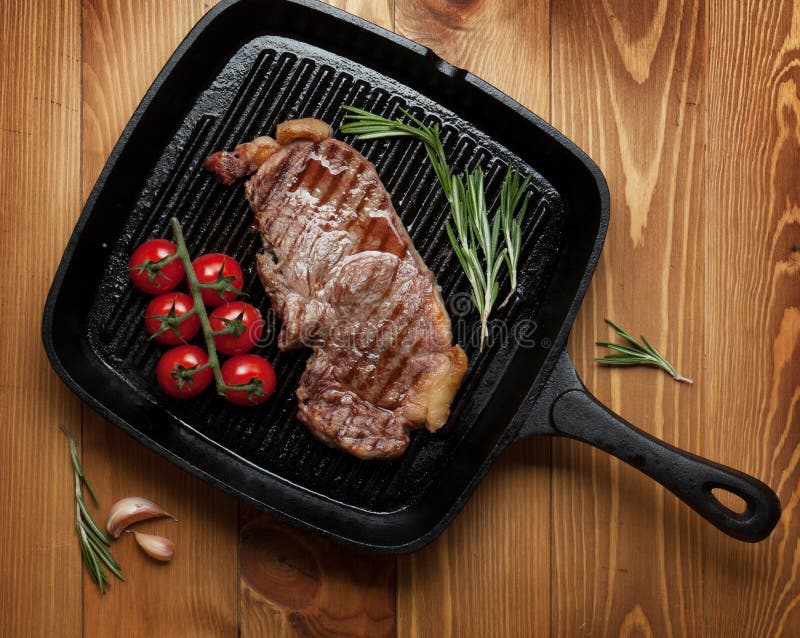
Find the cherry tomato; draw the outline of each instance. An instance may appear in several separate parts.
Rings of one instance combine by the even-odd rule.
[[[166,351],[157,364],[157,379],[160,386],[169,397],[186,398],[192,397],[200,393],[210,385],[213,379],[213,373],[210,366],[198,371],[196,369],[208,363],[208,356],[205,351],[195,345],[181,345]]]
[[[202,299],[205,304],[211,306],[217,306],[233,300],[240,294],[243,283],[243,272],[239,264],[231,257],[221,253],[211,253],[199,257],[193,263],[193,268],[200,284],[216,284],[220,289],[201,288]]]
[[[242,354],[252,349],[262,336],[263,328],[263,322],[261,314],[255,307],[248,303],[240,301],[234,301],[218,307],[211,312],[209,319],[212,331],[231,330],[228,334],[215,335],[214,340],[217,350],[222,353],[228,355]]]
[[[193,300],[189,295],[181,292],[173,292],[157,296],[149,303],[145,312],[145,326],[148,333],[158,342],[167,345],[177,345],[190,340],[196,336],[200,329],[200,320],[198,314],[192,314],[184,318],[193,308]]]
[[[185,271],[181,260],[176,258],[165,265],[164,261],[177,253],[177,247],[173,242],[163,239],[152,239],[141,245],[133,252],[129,264],[129,272],[132,283],[140,290],[149,294],[165,293],[177,287],[185,275]]]
[[[243,406],[253,406],[265,402],[273,392],[275,387],[276,379],[274,371],[270,363],[265,359],[259,356],[251,354],[243,354],[231,357],[223,364],[221,371],[224,383],[229,386],[247,384],[254,385],[248,390],[228,390],[225,394],[225,398],[231,403]]]

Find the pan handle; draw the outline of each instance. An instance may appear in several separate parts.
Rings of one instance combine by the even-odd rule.
[[[571,366],[573,383],[566,384],[568,388],[556,396],[550,407],[550,424],[558,434],[580,440],[605,451],[624,461],[659,482],[720,530],[741,541],[756,542],[767,538],[779,520],[781,512],[780,502],[775,492],[762,482],[744,473],[671,446],[640,430],[606,408],[589,393],[577,377],[567,356],[563,355],[557,367]],[[743,512],[737,512],[723,505],[713,493],[713,489],[721,489],[732,493],[744,500],[746,507]]]

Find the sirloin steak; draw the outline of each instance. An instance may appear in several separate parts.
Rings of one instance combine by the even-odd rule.
[[[320,441],[364,459],[386,459],[402,455],[409,443],[408,430],[424,426],[433,431],[444,425],[468,361],[462,348],[452,345],[451,325],[434,276],[419,256],[372,164],[349,145],[331,138],[331,128],[321,120],[305,119],[279,124],[275,140],[266,136],[238,146],[233,152],[219,152],[209,156],[204,166],[226,185],[248,174],[255,173],[245,185],[246,196],[254,213],[265,251],[258,258],[258,274],[283,325],[277,344],[281,350],[310,346],[313,350],[297,391],[299,418]]]

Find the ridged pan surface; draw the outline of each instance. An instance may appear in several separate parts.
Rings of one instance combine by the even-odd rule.
[[[421,497],[448,467],[457,449],[508,375],[528,377],[514,382],[517,402],[528,390],[536,371],[508,370],[513,356],[535,320],[558,258],[564,230],[564,207],[558,191],[535,169],[470,123],[412,89],[345,57],[287,37],[262,36],[251,40],[234,52],[220,72],[187,107],[183,121],[171,137],[153,140],[161,154],[134,199],[120,202],[113,214],[121,217],[120,232],[109,245],[103,276],[94,290],[86,325],[87,341],[109,371],[154,408],[166,410],[186,428],[261,471],[329,499],[375,512],[398,510]],[[403,139],[362,143],[340,135],[373,162],[418,250],[438,279],[453,322],[454,334],[469,356],[469,370],[454,404],[449,424],[439,433],[416,432],[405,456],[392,462],[364,462],[319,444],[296,418],[296,390],[309,350],[280,353],[274,344],[279,326],[253,268],[261,240],[251,229],[253,221],[241,184],[224,188],[202,169],[203,159],[212,152],[273,131],[277,122],[300,117],[318,117],[339,128],[344,103],[392,117],[404,107],[428,123],[441,123],[445,150],[456,171],[481,165],[487,173],[488,204],[494,208],[508,163],[533,175],[529,211],[524,222],[519,294],[495,316],[491,344],[481,352],[477,348],[478,321],[469,299],[467,282],[444,234],[448,207],[420,143]],[[243,264],[248,299],[264,313],[268,329],[258,352],[274,363],[278,381],[276,394],[262,407],[248,409],[231,406],[210,391],[189,402],[166,398],[155,383],[155,367],[163,347],[146,339],[142,318],[148,298],[128,284],[127,261],[133,249],[148,238],[170,237],[169,219],[173,214],[181,220],[191,255],[225,251]],[[503,276],[500,299],[508,292],[508,280]]]

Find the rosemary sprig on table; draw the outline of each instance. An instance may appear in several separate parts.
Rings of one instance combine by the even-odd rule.
[[[438,124],[428,126],[405,110],[400,109],[411,125],[400,118],[392,120],[352,106],[343,106],[345,121],[340,130],[346,134],[354,134],[360,141],[394,137],[413,137],[423,142],[426,152],[450,206],[452,220],[445,222],[448,237],[471,287],[472,297],[481,320],[481,350],[488,334],[488,320],[496,301],[499,289],[498,275],[503,264],[507,267],[512,288],[501,307],[514,295],[517,281],[516,273],[521,245],[521,227],[528,201],[527,190],[531,176],[522,180],[514,169],[509,168],[503,182],[499,207],[490,220],[484,186],[484,173],[480,167],[462,176],[453,175],[444,152]],[[500,243],[501,233],[504,245]]]
[[[71,461],[73,468],[75,484],[76,514],[76,526],[81,548],[82,557],[91,578],[98,586],[102,594],[106,592],[106,587],[110,582],[103,567],[104,564],[119,580],[125,580],[120,568],[109,549],[111,541],[98,525],[86,507],[83,495],[83,485],[87,490],[97,505],[97,498],[83,472],[82,466],[78,457],[76,441],[71,432],[63,425],[58,426],[69,440]]]
[[[618,353],[595,359],[596,362],[606,365],[616,365],[625,366],[646,365],[660,368],[671,375],[676,381],[692,384],[693,380],[679,374],[673,365],[641,334],[641,342],[637,340],[615,323],[607,318],[604,320],[615,329],[618,334],[631,345],[626,345],[608,342],[596,342],[598,346],[606,347]]]

